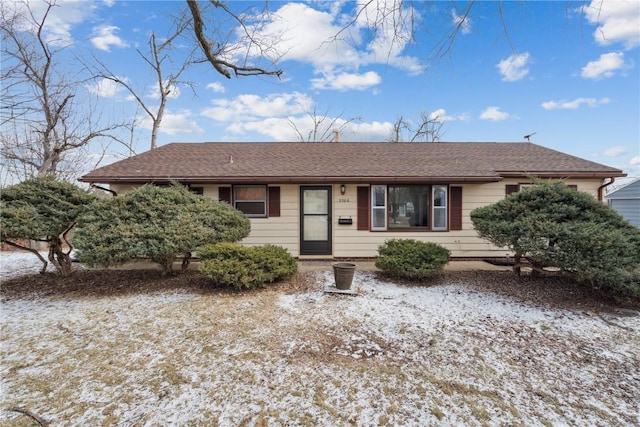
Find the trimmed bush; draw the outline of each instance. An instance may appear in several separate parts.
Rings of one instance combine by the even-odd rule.
[[[85,211],[95,197],[84,190],[73,184],[56,180],[52,178],[33,178],[3,189],[0,193],[0,240],[12,246],[20,248],[16,241],[23,239],[30,239],[48,243],[48,259],[54,266],[59,274],[67,278],[72,272],[70,254],[72,247],[66,239],[67,235],[74,226],[79,216]],[[21,248],[34,253],[44,263],[40,273],[46,272],[47,262],[36,250]],[[64,249],[64,244],[68,245],[70,249]]]
[[[445,264],[449,261],[451,251],[438,244],[430,242],[423,242],[412,239],[390,239],[378,248],[379,255],[376,259],[375,264],[377,268],[381,269],[384,273],[396,278],[412,280],[419,280],[428,278],[442,271]]]
[[[172,272],[174,261],[179,257],[183,257],[183,270],[187,266],[191,253],[201,246],[208,243],[239,241],[250,234],[250,222],[244,214],[226,203],[194,194],[175,182],[170,188],[162,188],[152,185],[145,185],[133,191],[111,198],[99,199],[90,206],[89,210],[78,218],[78,224],[73,241],[77,248],[79,260],[90,266],[108,267],[122,264],[138,257],[146,257],[160,266],[165,274]]]
[[[265,284],[270,283],[293,276],[297,271],[297,262],[284,248],[272,245],[253,247],[247,247],[233,243],[218,243],[204,246],[198,250],[197,254],[201,261],[198,270],[218,285],[232,287],[236,289],[251,289],[265,286]]]
[[[514,271],[519,274],[521,260],[526,260],[537,273],[549,267],[558,268],[560,274],[607,291],[612,294],[640,297],[640,230],[630,224],[616,212],[589,194],[572,189],[560,181],[546,181],[507,197],[494,204],[478,208],[471,212],[471,219],[480,237],[485,238],[497,246],[505,247],[514,252],[516,263]]]

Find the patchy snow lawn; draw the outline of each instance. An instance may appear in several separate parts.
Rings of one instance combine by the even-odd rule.
[[[334,282],[331,272],[313,272],[316,284],[311,291],[288,293],[274,289],[237,294],[181,290],[111,296],[3,298],[1,305],[1,381],[0,425],[32,425],[33,419],[9,409],[18,407],[39,415],[53,426],[80,425],[156,426],[161,425],[277,426],[414,425],[639,426],[640,376],[640,317],[559,309],[528,304],[458,282],[428,287],[402,286],[378,280],[373,273],[356,272],[354,283],[359,296],[323,294],[323,287]],[[3,259],[3,278],[10,274]]]

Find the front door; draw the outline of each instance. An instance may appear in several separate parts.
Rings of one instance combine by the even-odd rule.
[[[300,255],[331,255],[331,186],[305,186],[300,188],[300,207],[301,205],[300,232],[301,239],[300,246]]]

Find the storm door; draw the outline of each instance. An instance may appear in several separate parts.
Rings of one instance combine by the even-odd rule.
[[[300,246],[300,255],[331,255],[331,186],[306,186],[300,188],[300,207],[301,205],[300,232],[301,239]]]

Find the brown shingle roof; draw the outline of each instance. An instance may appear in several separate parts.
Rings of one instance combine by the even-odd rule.
[[[556,151],[531,143],[369,143],[346,142],[332,143],[268,143],[173,143],[97,169],[82,177],[80,181],[98,183],[165,181],[198,182],[328,182],[338,180],[342,182],[432,182],[497,181],[506,176],[599,177],[625,176],[620,170]]]

